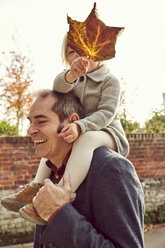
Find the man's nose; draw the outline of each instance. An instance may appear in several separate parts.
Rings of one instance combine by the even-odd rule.
[[[30,124],[30,126],[27,131],[27,134],[30,135],[36,134],[38,131],[38,129],[34,126],[36,125]]]

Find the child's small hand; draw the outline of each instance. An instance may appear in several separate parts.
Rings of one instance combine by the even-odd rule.
[[[69,83],[73,82],[78,78],[86,73],[88,70],[89,63],[88,60],[82,57],[79,57],[73,61],[71,65],[70,71],[66,74],[66,79]]]
[[[72,62],[70,70],[72,74],[78,77],[79,77],[86,73],[88,69],[89,63],[87,59],[82,57],[79,57]]]
[[[73,123],[66,125],[61,131],[59,135],[57,136],[65,138],[63,139],[65,140],[69,143],[70,143],[74,141],[79,137],[80,133],[80,129],[79,125],[76,124],[76,123]]]

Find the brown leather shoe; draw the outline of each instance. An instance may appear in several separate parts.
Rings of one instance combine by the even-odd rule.
[[[32,203],[33,198],[36,194],[41,186],[41,184],[37,183],[33,183],[33,184],[31,187],[29,183],[28,185],[22,186],[22,190],[17,193],[4,198],[1,201],[2,206],[6,208],[11,211],[15,212],[19,212],[19,209],[26,205],[30,203]]]
[[[19,210],[19,213],[21,216],[22,217],[30,222],[40,225],[46,225],[49,223],[47,222],[40,217],[32,204],[29,204],[23,207]]]

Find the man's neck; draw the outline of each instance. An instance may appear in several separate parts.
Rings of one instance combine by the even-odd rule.
[[[62,148],[61,152],[59,152],[59,154],[54,157],[49,159],[51,162],[52,163],[58,168],[60,168],[62,165],[62,163],[65,158],[72,148],[72,144],[69,144],[69,146],[65,147]]]

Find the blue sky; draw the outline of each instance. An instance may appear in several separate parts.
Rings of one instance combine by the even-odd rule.
[[[112,73],[116,75],[119,79],[123,78],[126,83],[126,96],[127,104],[126,108],[132,117],[142,123],[149,116],[151,109],[160,108],[163,101],[163,92],[165,92],[164,66],[165,50],[165,27],[164,29],[165,17],[164,13],[165,5],[164,0],[98,0],[96,2],[100,18],[107,26],[124,26],[125,30],[118,40],[116,48],[117,52],[116,57],[107,63]],[[57,73],[64,69],[61,60],[61,44],[64,36],[68,29],[67,19],[66,18],[67,14],[73,19],[84,21],[93,7],[94,1],[88,0],[62,0],[58,1],[52,0],[0,0],[0,51],[7,51],[13,49],[12,35],[14,34],[21,49],[26,54],[30,54],[35,72],[33,76],[34,78],[34,89],[43,88],[52,88],[53,80]]]

